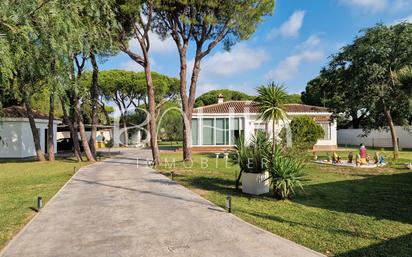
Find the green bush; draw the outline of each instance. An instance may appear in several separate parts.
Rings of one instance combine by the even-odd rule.
[[[319,139],[324,137],[324,132],[323,128],[312,119],[308,116],[299,116],[292,119],[290,123],[290,128],[292,136],[292,149],[299,151],[302,151],[313,148],[313,147]],[[282,140],[282,144],[286,145],[286,130],[284,127],[281,131],[280,136]]]

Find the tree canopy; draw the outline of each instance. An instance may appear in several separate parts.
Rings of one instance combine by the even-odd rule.
[[[410,73],[412,62],[412,23],[402,23],[389,26],[381,24],[362,30],[361,35],[356,38],[354,42],[342,48],[340,52],[332,56],[330,63],[323,69],[318,77],[308,83],[306,90],[302,95],[302,100],[306,103],[321,103],[333,108],[335,113],[347,115],[355,127],[361,126],[366,134],[373,129],[390,129],[396,158],[398,149],[396,132],[393,125],[405,125],[409,116],[409,97],[411,92]]]
[[[221,93],[224,97],[224,101],[233,101],[252,100],[256,99],[256,96],[250,95],[247,94],[240,91],[233,90],[227,89],[219,89],[217,90],[212,90],[203,94],[196,98],[195,105],[195,107],[199,107],[208,105],[215,104],[218,102],[218,97]],[[302,103],[301,99],[301,95],[297,94],[287,94],[284,99],[285,103],[294,103],[298,104]]]
[[[115,101],[124,101],[124,105],[123,108],[132,106],[136,107],[146,103],[147,92],[146,91],[146,78],[144,72],[137,72],[112,69],[114,70],[108,70],[100,71],[98,83],[101,94],[105,96],[107,100]],[[155,93],[155,100],[158,105],[162,104],[167,100],[172,100],[176,98],[178,94],[179,80],[175,78],[166,76],[160,73],[152,72],[152,75]],[[82,87],[90,88],[92,73],[86,72],[82,78]]]
[[[221,93],[223,96],[225,101],[236,100],[236,101],[243,100],[252,100],[256,97],[248,95],[242,92],[228,89],[220,89],[218,90],[213,90],[203,94],[201,96],[197,97],[195,103],[195,107],[199,107],[207,105],[214,104],[218,102],[218,97]]]
[[[275,0],[248,0],[244,1],[222,0],[207,1],[197,0],[192,1],[172,0],[163,0],[156,2],[154,10],[154,22],[153,27],[155,32],[163,38],[170,36],[175,43],[179,54],[180,68],[180,94],[182,110],[184,114],[183,156],[184,160],[191,160],[191,123],[192,113],[195,103],[196,91],[201,69],[201,62],[219,43],[223,42],[224,48],[228,49],[240,40],[249,39],[266,16],[272,14],[274,9],[275,4]],[[193,56],[193,64],[190,76],[190,87],[187,86],[188,82],[187,77],[188,73],[187,68],[188,47],[190,42],[194,43]]]

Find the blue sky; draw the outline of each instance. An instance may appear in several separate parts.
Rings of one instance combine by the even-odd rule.
[[[368,27],[380,22],[391,24],[404,20],[412,21],[412,0],[277,0],[274,15],[266,18],[265,22],[259,26],[255,34],[248,40],[237,43],[229,52],[224,51],[220,45],[207,57],[203,61],[197,93],[199,95],[210,90],[227,88],[242,91],[251,94],[256,94],[255,89],[260,85],[272,80],[285,85],[289,93],[299,93],[303,91],[308,81],[315,77],[327,62],[330,55],[337,52],[342,46],[351,42],[362,28]],[[162,41],[152,34],[152,46],[151,53],[153,70],[170,76],[178,77],[179,69],[177,50],[174,42],[170,39]],[[100,64],[100,69],[124,69],[138,71],[143,70],[123,53],[109,58]],[[137,42],[130,41],[132,49],[138,50]]]

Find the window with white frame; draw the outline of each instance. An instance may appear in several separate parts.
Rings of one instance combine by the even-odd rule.
[[[216,145],[228,145],[229,143],[229,119],[227,118],[216,118],[215,123],[216,143]]]
[[[232,118],[231,121],[230,131],[231,143],[234,144],[235,140],[244,135],[244,118]]]
[[[204,118],[202,121],[202,137],[203,145],[214,145],[214,119],[212,118]]]
[[[191,130],[192,136],[192,144],[195,145],[199,145],[199,119],[192,119],[192,126]]]
[[[324,135],[323,140],[330,140],[331,138],[331,127],[330,123],[321,123],[318,125],[322,126],[322,127],[324,131]]]
[[[232,118],[192,118],[192,145],[229,145],[234,144],[236,138],[238,138],[244,134],[244,118],[240,117]]]

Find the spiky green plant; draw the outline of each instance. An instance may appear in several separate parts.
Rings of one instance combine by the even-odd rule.
[[[277,154],[275,154],[268,164],[268,170],[270,175],[269,179],[275,195],[279,199],[284,199],[288,198],[295,193],[295,188],[299,188],[303,189],[303,185],[302,183],[305,179],[304,167],[303,162],[295,158],[293,158],[283,155],[277,150]]]
[[[244,136],[240,136],[235,142],[236,155],[233,161],[239,165],[240,171],[236,181],[236,188],[238,189],[240,181],[241,176],[243,172],[252,173],[262,173],[266,171],[267,167],[266,163],[270,160],[266,159],[271,156],[271,149],[272,143],[270,139],[265,132],[259,132],[254,136],[252,137],[250,145],[246,143]]]

